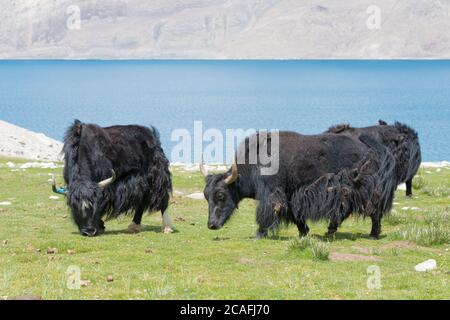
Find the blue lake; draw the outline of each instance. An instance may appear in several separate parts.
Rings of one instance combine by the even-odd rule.
[[[163,145],[169,156],[175,143],[170,141],[173,129],[184,128],[193,131],[194,120],[202,120],[204,129],[215,128],[224,131],[228,128],[281,129],[292,130],[307,134],[320,133],[332,125],[340,123],[349,123],[355,126],[364,126],[376,124],[379,118],[389,122],[398,121],[406,123],[419,131],[424,161],[450,160],[450,61],[0,61],[0,119],[16,124],[61,140],[66,129],[74,118],[103,125],[122,124],[154,125],[159,129]]]

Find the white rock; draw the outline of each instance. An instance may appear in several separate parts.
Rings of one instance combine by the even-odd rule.
[[[448,161],[442,161],[438,162],[423,162],[421,163],[421,167],[426,168],[439,168],[448,167],[450,166],[450,162]]]
[[[408,210],[411,208],[409,207],[402,207],[401,210]]]
[[[424,272],[432,270],[437,268],[437,265],[436,260],[432,259],[429,259],[429,260],[422,262],[415,266],[415,270],[419,272]]]
[[[5,202],[0,202],[0,205],[3,206],[8,206],[12,204],[12,203],[8,201],[3,201]]]
[[[62,166],[59,166],[53,162],[28,162],[23,164],[19,167],[22,169],[35,168],[52,169],[55,169],[60,167]]]
[[[403,183],[398,186],[398,190],[406,190],[406,185],[407,184]]]
[[[15,168],[16,165],[12,162],[8,162],[7,161],[6,166],[10,168]]]
[[[49,199],[54,200],[56,200],[60,198],[57,196],[49,196]]]
[[[198,200],[204,199],[204,194],[200,192],[195,192],[197,193],[193,193],[185,196],[188,198]]]

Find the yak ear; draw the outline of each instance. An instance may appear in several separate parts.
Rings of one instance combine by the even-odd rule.
[[[75,118],[73,126],[73,130],[74,134],[78,136],[81,135],[82,127],[83,123],[80,120],[76,119]]]

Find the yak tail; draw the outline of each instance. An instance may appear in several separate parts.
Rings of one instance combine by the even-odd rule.
[[[418,135],[416,131],[407,125],[396,121],[394,125],[397,130],[402,138],[395,151],[394,152],[396,156],[400,173],[401,178],[399,182],[403,182],[412,179],[417,172],[420,166],[421,160],[421,152]]]
[[[149,207],[153,210],[159,210],[163,209],[164,203],[169,201],[169,197],[172,196],[172,184],[171,173],[169,167],[169,162],[165,155],[160,142],[159,133],[155,127],[151,127],[155,140],[152,152],[153,156],[148,176],[151,192],[150,191]]]
[[[83,123],[76,119],[74,122],[67,130],[64,137],[64,142],[63,151],[65,164],[64,169],[64,178],[66,183],[70,182],[69,181],[69,172],[74,175],[79,173],[77,162],[78,154],[78,149],[81,138]]]

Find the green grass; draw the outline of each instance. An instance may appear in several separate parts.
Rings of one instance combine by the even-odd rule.
[[[330,252],[329,245],[322,241],[310,236],[300,238],[294,238],[289,244],[289,249],[293,252],[297,253],[299,251],[301,252],[309,248],[312,256],[314,259],[323,261],[328,260]]]
[[[130,216],[106,223],[107,233],[100,237],[86,238],[79,235],[71,219],[63,198],[50,200],[51,191],[47,181],[51,172],[61,181],[61,170],[35,169],[14,172],[4,166],[0,170],[0,201],[11,201],[11,206],[0,206],[0,299],[29,294],[41,296],[45,299],[306,299],[450,299],[449,224],[449,208],[450,168],[436,169],[421,169],[421,190],[414,190],[414,198],[406,198],[403,191],[397,191],[393,214],[383,220],[382,238],[377,241],[369,239],[370,219],[352,218],[345,221],[334,238],[329,239],[323,236],[327,225],[325,221],[310,225],[312,235],[303,240],[298,240],[296,226],[285,228],[268,239],[256,240],[255,201],[245,200],[227,225],[220,231],[207,230],[207,201],[187,199],[181,194],[202,191],[203,180],[199,173],[174,170],[174,187],[177,192],[172,200],[171,213],[177,232],[167,235],[160,233],[161,219],[158,213],[145,216],[143,232],[131,235],[124,232],[131,220]],[[367,289],[368,266],[377,265],[381,272],[381,289]],[[69,271],[76,267],[81,271],[81,280],[88,282],[78,290],[68,288]],[[416,272],[413,266],[428,259],[436,259],[438,266],[436,270],[425,273]],[[57,254],[47,254],[47,248],[57,248]],[[333,259],[338,255],[351,258],[346,260]],[[107,276],[112,276],[115,281],[107,282]],[[8,159],[0,159],[0,164],[4,164]]]

